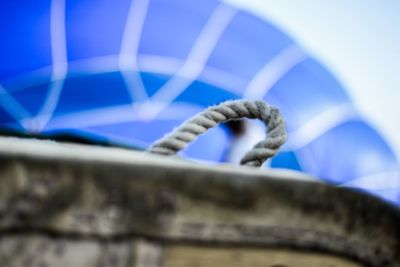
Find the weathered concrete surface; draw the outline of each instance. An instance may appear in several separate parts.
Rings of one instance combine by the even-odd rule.
[[[53,142],[0,138],[0,266],[162,266],[164,249],[171,244],[213,247],[225,247],[262,248],[275,247],[322,252],[355,260],[367,266],[400,266],[400,214],[397,208],[370,196],[310,181],[288,179],[302,176],[291,173],[276,172],[232,166],[209,166],[119,149],[60,144]]]
[[[202,267],[287,267],[323,267],[327,266],[332,267],[361,267],[362,265],[351,261],[333,256],[318,253],[293,251],[285,249],[261,248],[235,248],[203,247],[184,246],[170,246],[165,249],[164,256],[164,267],[187,267],[191,266]]]

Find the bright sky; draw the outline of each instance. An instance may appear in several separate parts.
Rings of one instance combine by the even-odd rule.
[[[333,1],[311,0],[225,0],[225,1],[246,9],[259,16],[264,17],[287,33],[306,49],[313,56],[325,65],[344,84],[359,110],[371,124],[375,126],[396,151],[400,159],[400,25],[400,1],[394,0],[337,0]]]

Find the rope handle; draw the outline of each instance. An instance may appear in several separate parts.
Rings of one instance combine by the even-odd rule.
[[[263,140],[257,143],[250,151],[245,154],[240,163],[242,165],[258,167],[262,165],[267,159],[275,155],[281,146],[285,142],[287,136],[284,121],[277,108],[269,105],[262,101],[258,100],[253,101],[249,100],[235,100],[224,102],[218,105],[212,106],[189,119],[176,128],[170,133],[153,143],[147,152],[163,155],[174,155],[178,152],[183,149],[191,142],[196,139],[198,135],[205,133],[210,128],[212,128],[221,123],[227,122],[231,120],[238,120],[243,118],[258,119],[262,121],[267,128],[267,137]]]

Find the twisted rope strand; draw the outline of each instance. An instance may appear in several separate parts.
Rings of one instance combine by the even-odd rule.
[[[238,120],[243,118],[256,119],[262,120],[267,128],[267,138],[257,143],[250,151],[245,154],[240,163],[242,165],[258,167],[262,165],[267,159],[275,155],[278,151],[281,145],[285,142],[287,137],[284,122],[277,108],[267,105],[264,101],[236,100],[234,101],[227,101],[218,105],[210,107],[184,122],[170,133],[157,141],[148,149],[148,152],[163,155],[174,155],[178,152],[183,149],[199,135],[214,127],[219,124],[232,120]]]

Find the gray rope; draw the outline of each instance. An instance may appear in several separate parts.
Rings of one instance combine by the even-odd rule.
[[[241,165],[252,166],[259,167],[269,158],[275,155],[280,147],[286,140],[286,132],[284,122],[277,108],[267,105],[264,101],[237,100],[235,101],[227,101],[218,105],[210,107],[207,109],[184,122],[172,132],[155,142],[148,150],[147,152],[164,155],[174,155],[178,152],[183,149],[191,142],[196,139],[198,135],[202,134],[210,128],[214,127],[218,124],[232,120],[236,120],[244,118],[259,119],[264,122],[267,128],[267,137],[255,145],[252,150],[246,153],[241,160]]]

